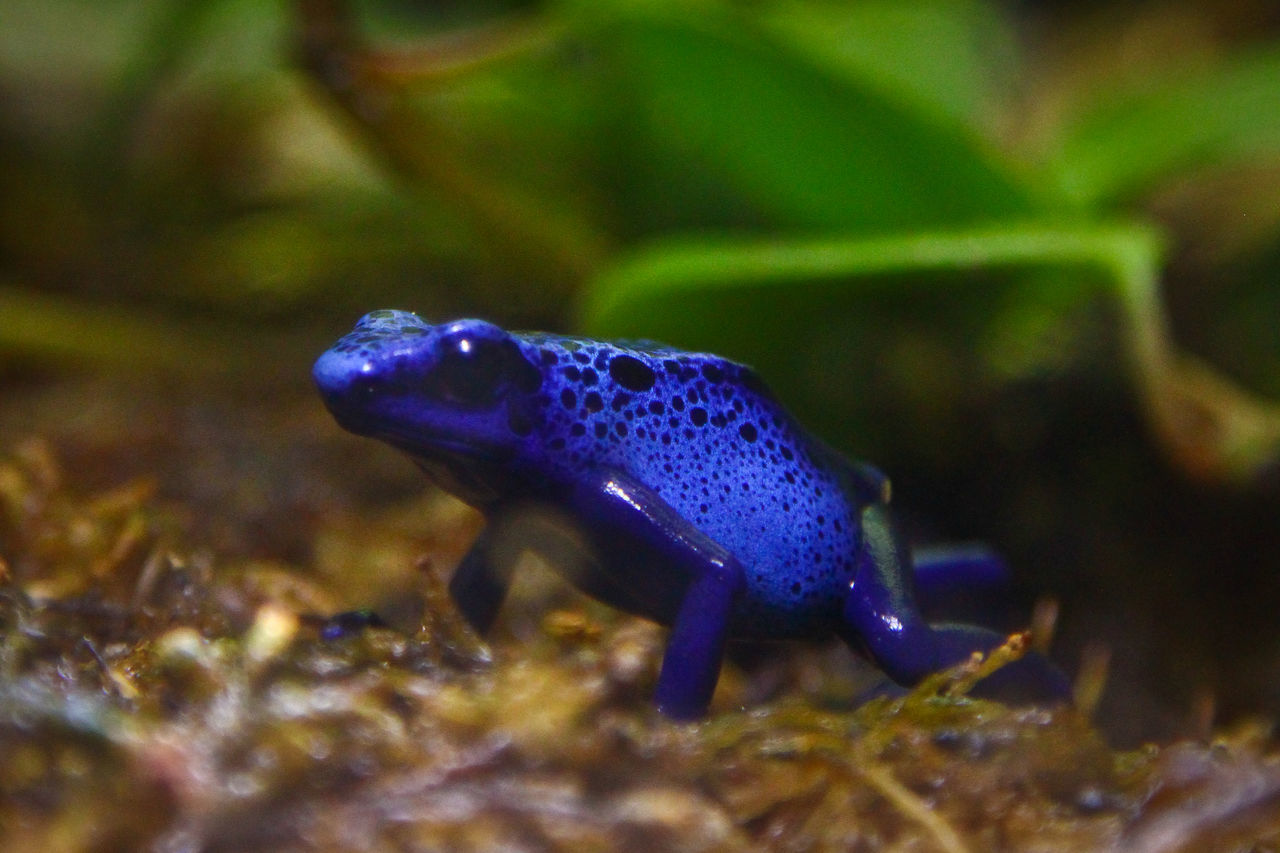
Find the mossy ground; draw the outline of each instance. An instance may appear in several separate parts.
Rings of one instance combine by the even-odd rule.
[[[400,460],[340,435],[310,398],[276,400],[271,407],[172,404],[164,394],[88,395],[82,387],[31,396],[24,435],[6,423],[0,469],[0,831],[4,850],[1098,850],[1266,850],[1280,846],[1280,769],[1265,727],[1247,725],[1201,740],[1115,752],[1082,713],[1019,707],[939,694],[940,682],[905,696],[853,700],[867,674],[841,646],[788,645],[728,667],[708,720],[680,726],[659,717],[648,702],[660,656],[662,629],[593,604],[531,564],[488,645],[461,624],[442,583],[476,529],[476,516],[429,490]],[[319,635],[324,615],[370,604],[393,624],[326,640]]]

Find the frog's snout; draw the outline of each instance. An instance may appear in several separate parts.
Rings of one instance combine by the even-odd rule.
[[[331,349],[321,355],[314,364],[312,371],[313,378],[323,398],[328,402],[332,399],[341,399],[349,389],[354,366],[351,358]]]
[[[326,407],[345,427],[356,413],[358,391],[357,386],[363,384],[360,380],[367,378],[372,366],[367,359],[362,361],[335,349],[330,349],[320,356],[313,366],[312,375]]]
[[[359,320],[352,331],[342,338],[316,361],[311,374],[328,407],[341,419],[341,415],[362,402],[380,371],[385,372],[389,356],[408,342],[427,334],[430,327],[415,313],[398,310],[381,310],[368,313]]]

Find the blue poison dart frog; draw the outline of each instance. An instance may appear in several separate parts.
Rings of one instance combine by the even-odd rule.
[[[888,479],[870,465],[847,461],[797,425],[749,368],[714,355],[685,352],[659,345],[614,343],[537,333],[510,333],[485,321],[468,319],[432,326],[410,311],[371,312],[317,361],[313,374],[327,406],[344,429],[384,441],[406,453],[439,485],[484,513],[489,522],[450,580],[449,591],[467,620],[481,633],[490,629],[511,580],[509,561],[495,560],[496,529],[529,504],[547,505],[575,520],[593,558],[568,578],[582,591],[614,607],[672,626],[655,695],[663,714],[686,719],[704,715],[717,680],[727,640],[838,636],[868,655],[896,682],[907,684],[1003,642],[994,631],[963,624],[930,624],[921,616],[915,588],[982,580],[994,570],[990,559],[974,552],[942,552],[915,566],[888,513]],[[997,673],[1037,695],[1062,699],[1068,691],[1063,673],[1034,653]]]

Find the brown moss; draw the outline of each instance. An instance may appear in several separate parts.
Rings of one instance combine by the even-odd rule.
[[[648,702],[662,645],[662,630],[574,597],[555,583],[528,586],[515,596],[491,647],[472,636],[453,609],[436,568],[450,563],[475,521],[432,498],[418,504],[441,549],[401,568],[416,606],[414,624],[360,630],[333,641],[318,635],[323,615],[351,597],[333,577],[346,564],[357,577],[392,553],[411,554],[422,542],[388,515],[330,512],[317,524],[326,566],[219,557],[188,543],[179,510],[156,497],[151,481],[134,479],[100,494],[82,494],[49,445],[33,440],[10,450],[0,463],[4,571],[0,577],[0,821],[6,850],[248,849],[779,850],[1197,849],[1211,840],[1242,848],[1280,839],[1280,769],[1258,729],[1241,730],[1216,742],[1118,753],[1075,711],[1019,708],[939,693],[945,681],[841,711],[818,677],[825,650],[797,648],[769,668],[728,671],[708,721],[680,726],[658,717]]]

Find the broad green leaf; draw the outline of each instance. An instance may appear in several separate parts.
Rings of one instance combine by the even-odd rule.
[[[854,3],[788,1],[761,6],[757,18],[767,30],[838,76],[860,84],[873,84],[888,94],[977,129],[989,120],[991,111],[1008,100],[1017,66],[1017,48],[1010,19],[993,5],[972,0],[923,0],[907,3],[878,0]]]
[[[821,227],[853,232],[973,223],[1030,214],[1037,204],[966,131],[906,99],[893,99],[874,85],[826,73],[798,52],[769,42],[734,18],[697,21],[631,18],[604,29],[597,38],[608,79],[602,82],[602,95],[618,103],[616,167],[630,190],[623,201],[637,208],[677,208],[687,203],[708,213],[702,220],[680,220],[678,213],[662,222],[671,227],[723,227],[743,222],[772,228]],[[725,208],[717,222],[704,196],[719,192]]]
[[[1171,76],[1145,91],[1114,96],[1085,114],[1066,129],[1052,168],[1063,193],[1083,204],[1113,202],[1140,193],[1179,171],[1223,164],[1258,156],[1280,158],[1280,51],[1273,46],[1266,50],[1215,64],[1201,71]]]

